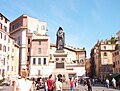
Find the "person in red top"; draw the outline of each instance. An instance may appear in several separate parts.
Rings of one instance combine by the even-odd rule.
[[[74,83],[70,77],[70,89],[73,91],[74,89]]]
[[[50,75],[48,80],[47,81],[48,91],[53,91],[54,80],[53,82],[52,77],[52,75]]]

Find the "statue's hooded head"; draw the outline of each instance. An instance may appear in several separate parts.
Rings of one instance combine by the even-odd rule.
[[[62,27],[59,27],[58,31],[59,30],[63,30]]]

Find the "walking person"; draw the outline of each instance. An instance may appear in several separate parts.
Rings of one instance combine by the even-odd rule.
[[[33,86],[32,82],[27,79],[28,73],[27,69],[25,68],[24,67],[21,71],[21,78],[15,81],[13,86],[13,90],[11,91],[33,91]]]
[[[74,83],[72,79],[70,77],[70,87],[71,91],[75,90],[74,89]]]
[[[74,79],[74,86],[76,87],[77,86],[76,83],[76,79]]]
[[[48,91],[47,80],[45,77],[44,84],[44,91]]]
[[[93,87],[95,85],[95,81],[93,77],[92,82]]]
[[[53,91],[54,85],[54,81],[52,79],[52,73],[49,77],[49,79],[47,81],[48,91]]]
[[[107,88],[109,88],[109,80],[107,78],[106,81]]]
[[[90,79],[87,80],[88,91],[92,91],[92,85]]]
[[[113,77],[112,81],[113,87],[116,88],[116,81]]]
[[[56,91],[62,91],[62,82],[60,81],[63,81],[59,78],[58,77],[58,81],[55,82],[55,87]]]

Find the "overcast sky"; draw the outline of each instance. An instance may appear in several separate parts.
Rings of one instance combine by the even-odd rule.
[[[47,22],[47,25],[48,33],[51,39],[51,43],[55,43],[56,41],[56,33],[60,25],[62,27],[65,33],[65,42],[66,44],[74,47],[81,48],[85,47],[85,48],[87,52],[87,57],[89,57],[91,48],[94,47],[94,46],[98,39],[99,40],[103,40],[111,38],[111,36],[116,36],[116,34],[120,29],[120,0],[0,0],[0,9],[1,13],[7,17],[10,21],[12,21],[17,18],[23,14],[26,14],[30,16],[46,22]]]

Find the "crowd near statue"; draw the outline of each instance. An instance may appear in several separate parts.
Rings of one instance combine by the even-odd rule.
[[[63,49],[65,42],[65,33],[64,33],[62,28],[60,26],[59,28],[56,35],[57,36],[56,45],[57,50],[63,50]]]

